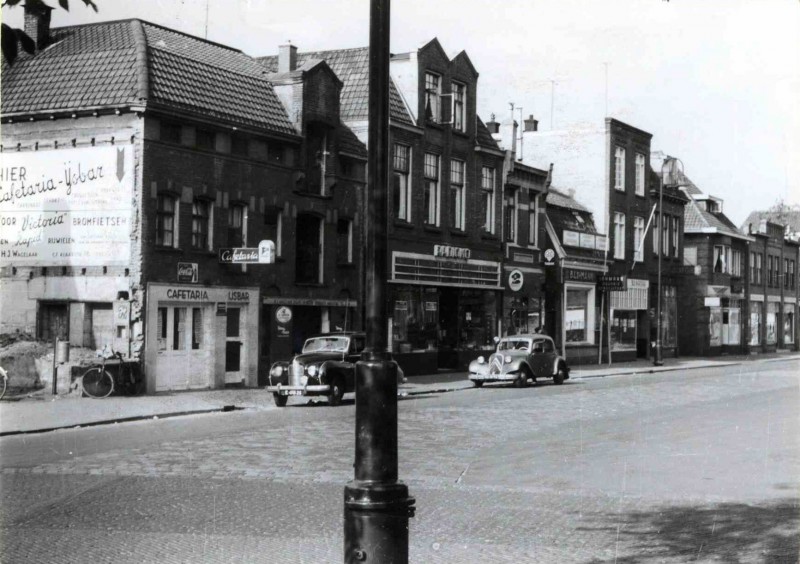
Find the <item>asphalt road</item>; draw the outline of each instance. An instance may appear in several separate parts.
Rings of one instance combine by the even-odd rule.
[[[783,360],[716,369],[606,378],[519,389],[496,386],[400,401],[400,475],[417,499],[417,513],[410,526],[411,560],[418,563],[570,562],[668,563],[679,562],[797,562],[800,551],[800,362]],[[237,412],[0,438],[0,555],[2,562],[342,562],[342,487],[352,476],[354,416],[352,401],[339,408],[294,403],[284,410]]]

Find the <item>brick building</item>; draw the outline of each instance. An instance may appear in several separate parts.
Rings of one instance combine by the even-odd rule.
[[[389,339],[394,355],[407,374],[430,373],[441,367],[465,367],[475,356],[493,346],[492,338],[498,333],[502,307],[502,254],[501,193],[504,156],[475,113],[478,74],[465,51],[449,59],[436,38],[417,50],[391,56],[390,125],[393,166],[388,228],[389,282],[386,307],[391,320]],[[341,118],[366,145],[367,139],[368,95],[368,47],[297,54],[296,65],[304,65],[313,60],[324,60],[343,82]],[[259,59],[268,71],[275,71],[279,60],[273,56]]]
[[[607,276],[623,282],[623,290],[601,291],[603,287],[577,286],[566,289],[562,314],[565,320],[571,310],[587,312],[582,324],[595,329],[584,331],[582,341],[569,340],[561,330],[567,359],[579,359],[591,357],[601,341],[613,360],[621,361],[650,357],[656,334],[655,308],[659,290],[662,296],[662,339],[665,356],[677,354],[677,289],[682,271],[683,206],[687,199],[677,190],[664,190],[664,221],[662,226],[656,225],[654,215],[658,201],[658,177],[651,173],[650,152],[651,134],[612,118],[606,118],[602,127],[584,127],[553,131],[522,131],[525,162],[541,166],[555,163],[554,184],[575,189],[575,197],[592,213],[597,233],[609,235],[594,239],[595,245],[604,245],[604,268]],[[662,288],[658,288],[657,264],[660,253],[662,260]],[[653,243],[655,230],[662,235],[660,248]],[[601,315],[589,315],[597,307]],[[601,319],[607,320],[607,326],[600,326]]]
[[[2,176],[0,256],[0,331],[30,331],[45,339],[69,339],[73,345],[95,348],[108,344],[143,363],[148,391],[219,387],[229,383],[259,384],[259,366],[288,353],[307,332],[353,326],[359,300],[358,211],[363,194],[366,149],[338,117],[341,82],[322,61],[266,79],[262,66],[240,51],[137,19],[49,29],[49,12],[40,18],[26,13],[26,26],[38,27],[38,49],[35,55],[22,55],[13,67],[2,66]],[[224,263],[224,249],[256,247],[262,239],[275,242],[277,259],[272,265]]]

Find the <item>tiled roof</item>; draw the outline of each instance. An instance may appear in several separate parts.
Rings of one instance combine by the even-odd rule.
[[[252,58],[240,51],[139,20],[127,20],[52,29],[54,43],[34,56],[21,57],[12,67],[3,66],[2,97],[2,114],[112,106],[141,105],[140,95],[146,95],[146,104],[211,116],[219,119],[288,134],[296,134],[261,66]],[[146,51],[147,69],[142,68]]]
[[[301,66],[309,59],[320,59],[324,60],[344,84],[340,96],[340,113],[343,121],[368,121],[368,113],[369,47],[297,53],[297,67]],[[390,118],[397,122],[413,125],[414,123],[407,110],[400,94],[394,82],[390,80]],[[256,59],[263,65],[267,72],[274,73],[278,71],[278,56],[268,56]]]
[[[549,219],[558,232],[564,229],[587,233],[597,233],[591,214],[566,208],[558,207],[548,205],[546,212]],[[577,216],[580,216],[583,222],[579,221]]]
[[[583,212],[591,214],[590,210],[578,202],[572,197],[556,189],[551,186],[546,198],[546,202],[548,206],[555,206]]]
[[[480,146],[500,150],[498,144],[493,138],[489,130],[479,116],[476,116],[477,123],[476,134],[476,143]]]
[[[697,203],[693,201],[684,207],[684,231],[687,233],[699,233],[710,228],[716,229],[718,233],[736,236],[741,236],[735,225],[722,213],[714,213],[701,209]]]
[[[338,131],[339,151],[364,158],[365,160],[368,156],[368,152],[364,144],[359,140],[355,134],[347,125],[340,123]]]
[[[779,224],[784,226],[789,225],[792,232],[800,232],[800,209],[791,209],[782,211],[755,211],[751,212],[741,226],[741,231],[748,234],[748,227],[751,223],[757,229],[762,220],[767,220],[773,223]]]

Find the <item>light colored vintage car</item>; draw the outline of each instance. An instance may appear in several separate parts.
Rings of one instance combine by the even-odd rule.
[[[540,334],[525,334],[504,337],[500,339],[496,338],[497,344],[496,352],[487,359],[482,356],[470,363],[469,370],[469,377],[476,387],[480,387],[486,382],[495,382],[502,381],[511,382],[517,387],[526,387],[528,382],[543,378],[552,378],[554,384],[561,385],[569,376],[569,368],[565,359],[558,354],[553,340],[548,336]]]

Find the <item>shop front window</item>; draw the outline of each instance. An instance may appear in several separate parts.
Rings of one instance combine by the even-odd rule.
[[[588,342],[588,337],[589,298],[589,290],[574,288],[567,289],[565,318],[566,342]]]
[[[722,310],[722,345],[739,345],[741,341],[740,320],[740,308],[737,300],[731,300],[730,307],[724,307]]]
[[[414,350],[435,350],[438,345],[439,313],[439,300],[438,291],[431,292],[421,288],[399,288],[394,291],[393,300],[392,333],[392,351],[397,352],[410,352]]]
[[[795,326],[794,307],[793,303],[784,305],[783,319],[784,331],[783,330],[784,338],[784,344],[793,344],[794,340]]]
[[[495,293],[491,291],[475,290],[462,290],[459,297],[459,314],[460,326],[458,348],[470,350],[492,348],[496,324],[496,308]]]
[[[664,286],[664,293],[662,297],[662,346],[667,347],[673,347],[677,346],[678,315],[677,290],[676,286]]]
[[[611,319],[612,323],[611,328],[611,348],[616,351],[625,350],[636,350],[636,320],[637,312],[634,310],[613,310]]]
[[[758,302],[751,302],[750,325],[750,338],[749,345],[759,345],[760,343],[762,316],[762,304]]]
[[[767,304],[766,325],[766,345],[777,344],[777,317],[779,304],[776,302],[770,302]]]
[[[709,307],[709,332],[710,340],[709,342],[711,347],[719,347],[722,343],[722,307]]]

